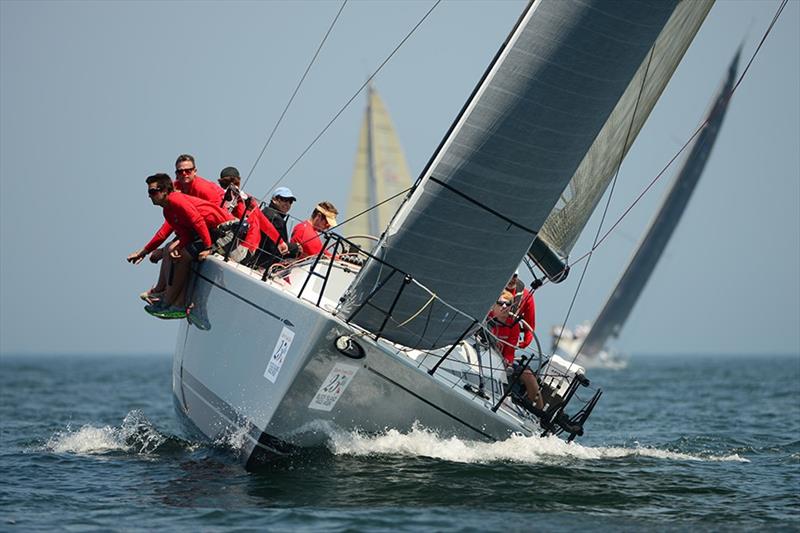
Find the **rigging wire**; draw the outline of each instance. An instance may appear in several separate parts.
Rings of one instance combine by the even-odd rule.
[[[316,60],[320,52],[348,1],[344,0],[308,65],[280,116],[269,135],[265,143],[242,184],[241,188],[244,188],[260,161],[287,112],[305,79]]]
[[[559,344],[575,302],[593,253],[618,226],[621,222],[664,174],[706,126],[711,118],[707,116],[689,138],[653,179],[642,191],[605,233],[600,237],[600,232],[608,209],[620,169],[618,166],[600,223],[594,242],[589,251],[585,253],[569,265],[571,267],[585,260],[586,262],[568,310],[557,337],[554,346]],[[787,4],[789,0],[782,0],[769,25],[752,55],[727,97],[729,101],[741,83]],[[583,348],[584,338],[570,363],[573,364]],[[545,279],[543,283],[548,283],[549,279]]]
[[[399,50],[416,31],[429,16],[442,0],[437,0],[434,4],[412,28],[406,35],[372,73],[367,79],[336,113],[295,160],[271,186],[267,191],[261,201],[266,200],[266,195],[278,185],[293,169],[306,154],[327,131],[339,117],[361,93],[365,87],[369,84],[388,62]]]
[[[655,43],[651,48],[648,60],[638,94],[624,142],[621,147],[618,161],[607,200],[594,239],[594,243],[591,251],[582,271],[567,312],[559,332],[555,345],[559,344],[580,290],[591,260],[591,255],[596,247],[612,199],[623,161],[633,128],[641,99],[648,77],[655,49]],[[570,367],[574,364],[583,347],[582,343],[570,362]]]

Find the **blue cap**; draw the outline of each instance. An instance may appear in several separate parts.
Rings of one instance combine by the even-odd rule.
[[[272,197],[273,198],[277,196],[295,201],[297,201],[291,190],[287,187],[279,187],[274,190]]]

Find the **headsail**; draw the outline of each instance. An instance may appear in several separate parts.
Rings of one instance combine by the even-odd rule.
[[[693,1],[680,2],[652,49],[652,56],[642,64],[583,160],[567,188],[542,228],[539,237],[546,245],[562,259],[566,259],[621,163],[645,122],[711,7],[712,1]]]
[[[603,350],[609,337],[617,337],[662,254],[689,201],[704,168],[724,119],[736,79],[739,56],[738,51],[728,70],[727,77],[716,98],[706,119],[706,124],[697,136],[693,146],[682,167],[676,175],[662,204],[626,269],[586,337],[580,354],[591,356]]]
[[[474,321],[482,318],[531,244],[612,113],[680,3],[676,1],[541,0],[529,5],[429,164],[411,198],[401,208],[384,235],[377,253],[383,262],[370,261],[353,284],[342,308],[344,315],[358,325],[407,346],[434,348],[454,343]],[[681,2],[694,7],[695,16],[702,20],[708,9],[708,2]],[[693,35],[680,32],[671,38],[692,40]],[[385,319],[390,308],[393,317]]]
[[[406,160],[387,110],[371,83],[368,88],[367,106],[360,132],[358,150],[352,180],[351,193],[345,217],[349,219],[364,212],[381,201],[396,195],[411,186],[411,179]],[[403,200],[399,197],[347,222],[345,233],[349,235],[365,235],[379,236],[386,227]]]

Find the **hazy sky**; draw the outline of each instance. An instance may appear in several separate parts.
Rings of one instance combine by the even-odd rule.
[[[152,283],[157,269],[146,262],[134,268],[123,259],[146,242],[163,219],[147,198],[143,178],[159,170],[172,173],[178,153],[194,153],[200,174],[213,180],[228,164],[248,172],[341,3],[337,2],[21,2],[0,0],[0,353],[57,352],[172,352],[178,325],[146,316],[137,295]],[[800,2],[791,0],[735,95],[718,142],[685,215],[617,344],[628,353],[800,353]],[[377,76],[375,84],[391,114],[414,176],[421,170],[523,8],[523,1],[442,2]],[[349,2],[246,189],[263,196],[434,2]],[[749,60],[780,2],[719,0],[716,4],[623,165],[606,225],[610,225],[669,160],[698,125],[739,43],[744,43],[743,59]],[[364,100],[361,94],[282,181],[299,197],[292,214],[305,217],[316,202],[327,199],[345,208]],[[670,170],[594,256],[570,318],[571,324],[594,318],[627,261],[673,174]],[[577,269],[566,283],[537,291],[539,335],[563,319],[579,277]],[[588,249],[599,220],[594,218],[572,253],[576,258]]]

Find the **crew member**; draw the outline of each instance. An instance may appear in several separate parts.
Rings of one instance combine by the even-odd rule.
[[[336,216],[339,212],[332,203],[325,201],[318,204],[314,209],[309,219],[303,221],[296,225],[292,233],[291,242],[298,244],[301,249],[300,258],[316,255],[323,251],[323,244],[319,237],[320,234],[336,226]],[[324,252],[326,256],[331,257],[330,251],[326,250]]]
[[[262,209],[263,214],[277,230],[282,240],[289,243],[287,253],[283,255],[276,246],[275,241],[263,236],[259,246],[260,252],[254,261],[254,267],[267,268],[282,258],[289,259],[300,257],[301,247],[296,243],[290,242],[287,227],[288,214],[296,199],[289,187],[277,187],[274,192],[269,204]]]
[[[511,312],[520,321],[523,329],[530,328],[531,332],[535,330],[535,303],[533,294],[530,290],[526,288],[524,283],[519,279],[518,272],[514,272],[507,284],[505,290],[509,292],[513,295],[513,303]],[[519,345],[520,348],[526,348],[532,340],[532,335],[523,337]]]
[[[284,255],[288,252],[288,247],[274,226],[257,207],[253,197],[240,190],[241,180],[239,172],[235,167],[226,167],[221,171],[218,183],[225,190],[222,202],[222,207],[231,212],[236,219],[247,224],[245,234],[242,240],[242,248],[248,257],[228,256],[251,267],[259,252],[260,242],[269,241],[279,254]]]
[[[174,230],[178,237],[175,248],[164,259],[173,269],[172,281],[166,285],[164,294],[158,302],[149,304],[144,308],[147,312],[162,319],[186,318],[185,289],[191,259],[202,261],[211,253],[215,238],[219,236],[219,226],[233,219],[232,215],[215,204],[174,190],[173,183],[168,174],[156,174],[146,178],[149,196],[153,204],[163,208],[163,214],[170,231]],[[164,238],[156,235],[141,249],[129,255],[126,260],[134,264],[140,263],[143,258],[158,248],[163,242]]]
[[[191,154],[182,154],[177,157],[175,164],[175,170],[176,178],[173,184],[175,190],[199,198],[206,200],[216,205],[220,205],[224,192],[218,185],[197,175],[195,159]],[[139,296],[150,304],[158,301],[166,287],[168,272],[168,262],[164,262],[161,267],[158,280],[154,287],[143,293]],[[156,263],[163,257],[176,251],[178,249],[175,239],[164,247],[153,251],[149,258],[151,262]],[[158,240],[162,242],[170,236],[172,229],[166,222],[159,228],[152,240]]]
[[[504,363],[510,374],[520,371],[521,366],[515,362],[515,353],[517,347],[527,346],[531,342],[533,334],[529,328],[523,328],[520,321],[512,313],[514,296],[510,291],[504,290],[492,308],[489,315],[489,323],[492,329],[492,334],[498,339],[497,348],[502,355]],[[527,368],[520,374],[520,379],[525,387],[527,396],[531,403],[540,409],[544,408],[536,376]],[[520,333],[524,334],[524,339],[520,343]]]

